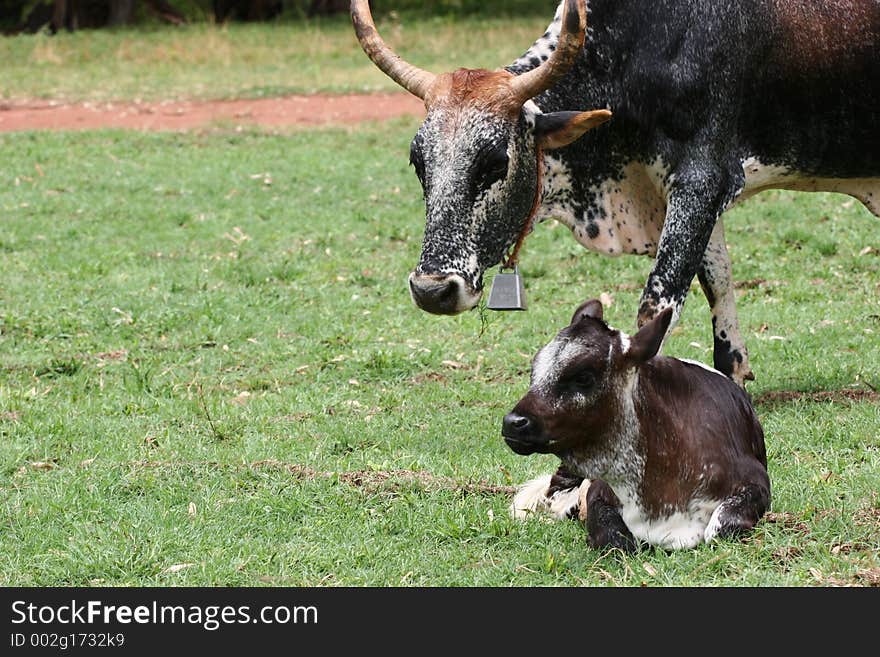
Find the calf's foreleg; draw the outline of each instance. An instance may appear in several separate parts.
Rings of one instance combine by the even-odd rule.
[[[601,480],[593,480],[590,484],[586,496],[586,509],[581,508],[581,518],[586,511],[586,526],[588,533],[588,542],[591,547],[599,549],[607,547],[618,548],[629,553],[636,552],[639,548],[638,543],[624,522],[620,513],[622,506],[619,500],[609,485]]]
[[[514,498],[511,508],[512,515],[518,519],[523,519],[536,514],[545,513],[557,519],[566,519],[577,518],[579,514],[581,496],[579,491],[589,485],[589,481],[569,471],[564,466],[560,466],[554,475],[546,475],[528,482],[521,486]]]

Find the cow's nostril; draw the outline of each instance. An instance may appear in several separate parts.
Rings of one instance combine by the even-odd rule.
[[[432,275],[420,275],[412,274],[409,280],[410,289],[413,300],[419,308],[435,314],[453,315],[472,308],[477,304],[481,295],[481,291],[473,290],[462,277],[454,274]]]
[[[525,434],[529,433],[531,426],[531,422],[529,418],[515,413],[509,413],[504,417],[502,434],[507,437],[521,438]]]
[[[546,451],[549,441],[543,430],[540,419],[528,417],[512,411],[503,418],[502,435],[508,446],[517,454],[524,455]]]

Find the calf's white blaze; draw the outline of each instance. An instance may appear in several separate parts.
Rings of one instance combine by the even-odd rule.
[[[540,350],[533,360],[532,369],[532,386],[543,395],[548,396],[552,393],[552,386],[558,380],[559,372],[578,349],[572,349],[570,343],[555,340]],[[567,346],[570,353],[566,353]]]

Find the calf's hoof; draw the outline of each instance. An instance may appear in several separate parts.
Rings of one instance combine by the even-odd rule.
[[[588,539],[588,543],[593,549],[615,548],[619,549],[629,554],[633,554],[639,551],[639,545],[628,530],[624,533],[607,527],[598,530],[594,529],[589,529]]]

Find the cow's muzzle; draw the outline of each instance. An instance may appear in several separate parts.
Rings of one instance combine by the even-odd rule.
[[[482,294],[482,289],[476,289],[458,274],[434,274],[426,275],[413,272],[409,278],[411,296],[415,304],[421,309],[433,314],[444,315],[455,315],[474,308],[478,304]]]
[[[504,417],[502,427],[502,434],[508,446],[516,453],[522,455],[527,455],[535,453],[548,453],[551,442],[544,432],[539,421],[512,411]]]

